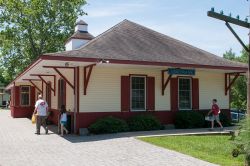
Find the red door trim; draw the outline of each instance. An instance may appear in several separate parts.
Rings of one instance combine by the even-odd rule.
[[[79,86],[80,82],[79,81],[79,68],[78,66],[76,70],[77,70],[76,74],[77,72],[77,111],[79,114],[79,107],[80,109],[79,104],[80,93],[79,90],[80,92]]]

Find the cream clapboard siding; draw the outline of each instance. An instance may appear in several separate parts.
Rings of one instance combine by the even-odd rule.
[[[83,76],[83,68],[80,69],[80,112],[120,112],[121,106],[121,76],[123,75],[125,76],[131,74],[142,74],[155,77],[155,106],[156,110],[170,110],[170,106],[169,102],[170,98],[170,94],[169,85],[166,89],[164,97],[161,94],[161,73],[159,69],[149,68],[124,68],[120,67],[110,68],[101,65],[93,68],[92,74],[89,83],[87,91],[87,95],[83,95],[83,88],[82,84]]]
[[[164,97],[161,94],[161,69],[147,68],[111,68],[98,66],[93,68],[92,74],[89,83],[86,96],[82,95],[83,94],[82,81],[83,71],[81,67],[80,74],[80,112],[120,112],[120,90],[120,79],[122,75],[137,74],[143,74],[155,77],[155,109],[159,111],[164,110],[170,110],[170,83],[166,88]],[[224,74],[222,73],[211,72],[201,71],[197,71],[195,78],[199,78],[199,101],[200,109],[209,109],[211,106],[211,99],[216,98],[221,109],[229,109],[229,95],[225,96],[224,93]]]
[[[87,95],[83,95],[83,67],[80,67],[79,79],[80,83],[79,87],[80,95],[79,102],[80,108],[80,112],[120,112],[121,98],[121,86],[121,76],[127,76],[130,74],[139,74],[151,76],[155,77],[155,109],[158,111],[170,110],[170,83],[166,88],[164,97],[161,94],[161,70],[166,68],[156,68],[142,67],[138,68],[134,67],[129,67],[131,68],[120,66],[122,67],[109,67],[105,65],[96,65],[93,69],[90,79],[87,91]],[[199,103],[200,109],[209,109],[211,106],[211,99],[216,98],[221,109],[229,109],[229,95],[225,96],[224,91],[224,73],[214,72],[208,70],[206,71],[201,71],[197,70],[195,78],[199,78]],[[73,89],[66,83],[66,105],[68,110],[74,111],[74,96]],[[52,91],[51,96],[52,101],[51,104],[51,108],[56,109],[58,108],[58,81],[60,78],[60,76],[56,74],[56,96]],[[74,77],[73,70],[59,69],[67,78],[73,84],[73,79]],[[32,85],[28,82],[17,82],[16,85]],[[53,79],[48,77],[44,77],[46,81],[51,81],[53,87]],[[38,87],[42,90],[41,82],[35,82]],[[46,88],[44,83],[44,92],[43,96],[46,97],[45,90]],[[38,93],[37,89],[35,93]]]
[[[215,98],[218,100],[218,104],[221,109],[229,109],[229,95],[225,96],[225,90],[224,92],[225,86],[224,77],[224,73],[208,72],[197,72],[197,73],[196,77],[199,78],[199,101],[200,109],[209,109],[211,106],[211,100]]]

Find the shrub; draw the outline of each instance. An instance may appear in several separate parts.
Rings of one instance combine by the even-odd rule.
[[[90,133],[97,134],[111,133],[124,132],[129,130],[129,128],[126,122],[127,121],[121,120],[121,119],[110,116],[102,118],[101,118],[91,125],[90,126],[88,129]]]
[[[245,165],[249,166],[250,164],[250,119],[248,116],[247,118],[243,120],[240,122],[240,126],[237,131],[238,131],[238,135],[236,137],[232,137],[234,140],[235,148],[232,153],[234,157],[238,157],[236,156],[243,154],[245,157]]]
[[[195,128],[199,128],[203,127],[205,123],[204,116],[202,114],[195,111],[178,111],[176,114],[175,123],[175,127],[179,129]]]
[[[143,115],[137,115],[132,117],[128,119],[128,125],[131,131],[143,131],[156,130],[163,129],[163,127],[159,121],[155,116],[151,115],[141,114]]]
[[[219,116],[220,118],[220,122],[222,123],[223,127],[231,126],[231,121],[227,116],[226,114],[222,113],[221,112]],[[215,121],[215,123],[216,123],[216,122]]]

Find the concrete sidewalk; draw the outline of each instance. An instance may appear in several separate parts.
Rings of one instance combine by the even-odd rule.
[[[225,127],[223,131],[220,130],[220,128],[216,128],[212,131],[209,131],[209,128],[190,129],[169,129],[165,130],[147,131],[142,131],[136,132],[122,133],[122,135],[127,136],[138,137],[142,137],[163,136],[180,135],[228,135],[233,131],[235,130],[235,127]]]
[[[136,139],[129,133],[122,133],[127,136],[122,137],[118,134],[87,136],[83,136],[69,135],[65,137],[62,137],[50,131],[48,135],[45,135],[41,129],[41,135],[35,135],[35,125],[32,125],[30,119],[20,118],[14,119],[10,117],[10,112],[1,110],[0,113],[0,166],[41,166],[45,165],[50,166],[124,166],[213,166],[214,164],[197,159],[193,157],[146,143]],[[160,132],[156,130],[154,134]]]

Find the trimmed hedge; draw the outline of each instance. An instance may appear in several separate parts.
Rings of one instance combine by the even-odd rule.
[[[88,128],[89,132],[95,134],[113,133],[129,131],[129,128],[126,122],[127,121],[125,121],[121,119],[110,116],[106,117],[105,117],[98,120],[94,123]]]
[[[204,127],[205,122],[204,117],[202,114],[195,111],[179,111],[176,113],[175,124],[175,128],[179,129],[196,128],[200,128]]]
[[[141,115],[137,115],[130,118],[129,118],[127,122],[121,119],[110,116],[102,118],[96,121],[95,123],[91,124],[89,128],[88,129],[90,133],[97,134],[113,133],[131,131],[142,131],[155,130],[159,130],[164,128],[156,117],[152,115],[147,115],[143,114]]]
[[[163,127],[160,122],[155,116],[151,115],[141,114],[143,115],[137,115],[132,117],[128,119],[128,125],[130,129],[130,131],[143,131],[154,130],[158,130],[163,129]]]

